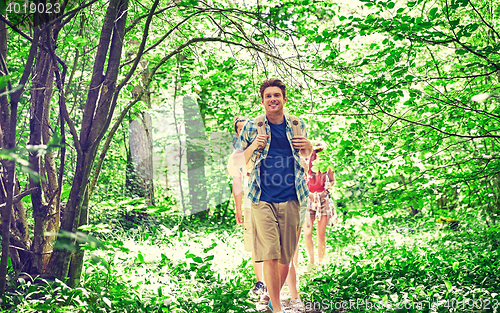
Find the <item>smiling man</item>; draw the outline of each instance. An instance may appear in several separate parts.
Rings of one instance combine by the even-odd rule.
[[[252,158],[255,167],[251,174],[249,181],[249,197],[252,201],[253,252],[254,260],[258,262],[264,262],[264,278],[272,304],[274,304],[273,312],[281,312],[280,297],[280,290],[288,274],[289,266],[294,254],[297,243],[297,232],[300,226],[300,207],[305,205],[308,195],[308,190],[304,175],[304,169],[300,162],[301,158],[309,157],[313,147],[307,137],[306,126],[303,120],[284,113],[284,107],[287,101],[286,94],[286,87],[279,79],[270,79],[263,82],[260,89],[261,101],[265,110],[264,118],[250,120],[246,123],[240,135],[239,147],[241,158],[245,158],[245,164]],[[293,124],[304,136],[294,135]]]

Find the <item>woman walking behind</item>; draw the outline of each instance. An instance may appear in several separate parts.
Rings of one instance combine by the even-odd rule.
[[[334,173],[329,165],[325,172],[320,171],[317,162],[320,161],[320,154],[324,149],[324,145],[320,143],[315,146],[309,161],[308,182],[309,192],[310,190],[308,205],[308,209],[305,222],[303,227],[306,249],[309,259],[310,266],[314,266],[315,262],[314,255],[314,245],[312,237],[313,227],[314,221],[317,220],[318,259],[318,265],[323,266],[326,249],[326,225],[335,223],[337,219],[336,213],[332,203],[328,189],[334,184]]]

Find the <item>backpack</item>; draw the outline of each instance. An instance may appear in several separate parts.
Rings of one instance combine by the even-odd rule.
[[[298,117],[293,115],[289,115],[292,125],[292,132],[293,136],[301,136],[303,135],[301,131],[299,118]],[[265,135],[266,134],[265,119],[264,121],[265,115],[261,115],[256,118],[255,117],[254,123],[257,124],[257,130],[259,135],[263,134]]]
[[[291,115],[287,115],[290,119],[292,126],[292,136],[303,136],[303,134],[301,130],[299,118],[297,116]],[[254,121],[254,122],[257,126],[257,129],[258,135],[265,135],[267,134],[266,130],[265,121],[265,115],[261,115],[257,117],[256,117]],[[261,153],[259,152],[258,152],[255,157],[254,162],[253,160],[254,164],[259,158]]]

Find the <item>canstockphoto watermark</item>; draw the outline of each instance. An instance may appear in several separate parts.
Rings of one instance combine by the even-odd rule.
[[[500,306],[500,301],[497,299],[466,299],[464,298],[460,300],[452,299],[430,302],[403,301],[399,302],[383,301],[378,301],[380,302],[364,299],[352,299],[348,301],[337,301],[326,299],[314,302],[304,302],[306,310],[327,310],[331,309],[340,310],[358,310],[362,309],[383,311],[393,309],[419,310],[428,309],[446,308],[463,309],[476,309],[481,310],[496,309]]]

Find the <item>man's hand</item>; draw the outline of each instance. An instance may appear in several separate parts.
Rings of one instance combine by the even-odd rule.
[[[241,206],[240,208],[236,208],[236,223],[239,225],[243,225],[242,211]]]
[[[253,150],[260,149],[265,147],[267,143],[267,138],[270,136],[266,135],[258,135],[254,141],[253,141],[251,145],[253,149]]]
[[[294,136],[292,139],[292,144],[294,149],[297,149],[301,150],[301,155],[307,157],[311,154],[312,150],[312,145],[310,141],[305,137],[301,136]]]

